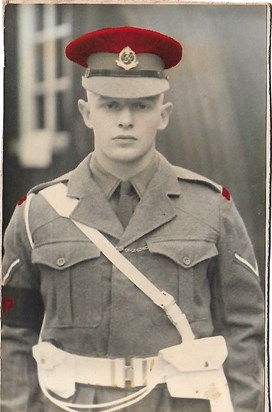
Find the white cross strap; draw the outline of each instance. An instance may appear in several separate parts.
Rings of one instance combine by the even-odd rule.
[[[76,226],[114,265],[120,271],[144,293],[158,306],[164,310],[171,321],[177,328],[183,340],[190,340],[194,339],[193,333],[186,317],[175,302],[173,297],[164,291],[161,291],[151,282],[127,259],[114,247],[102,233],[95,229],[72,219],[70,216],[77,204],[79,200],[67,197],[67,187],[62,183],[47,187],[39,192],[55,210],[59,215],[70,219]]]

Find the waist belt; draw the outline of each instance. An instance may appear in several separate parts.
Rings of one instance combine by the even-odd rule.
[[[158,357],[138,358],[133,358],[128,362],[123,358],[114,359],[90,357],[71,354],[60,349],[48,342],[41,342],[33,348],[33,355],[42,372],[43,378],[48,389],[50,389],[55,392],[57,386],[59,395],[66,398],[72,395],[75,390],[75,383],[123,388],[131,388],[145,386],[147,385],[152,372],[158,363]]]

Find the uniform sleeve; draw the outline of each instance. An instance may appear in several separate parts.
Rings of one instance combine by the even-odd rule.
[[[31,246],[27,235],[24,217],[24,204],[17,207],[6,231],[4,241],[3,276],[2,309],[2,380],[1,408],[2,412],[43,412],[43,407],[38,382],[35,362],[32,356],[32,347],[37,341],[43,313],[42,300],[40,294],[38,273],[31,261]]]
[[[235,412],[263,412],[263,382],[264,368],[263,364],[264,350],[264,316],[263,295],[260,285],[257,266],[252,245],[249,239],[245,226],[232,201],[222,198],[219,250],[218,260],[214,271],[213,294],[213,311],[216,327],[216,333],[221,334],[225,337],[229,354],[225,366],[225,371],[229,385]]]

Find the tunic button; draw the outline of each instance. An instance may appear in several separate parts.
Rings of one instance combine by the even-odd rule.
[[[65,259],[61,257],[57,259],[57,265],[60,267],[64,265],[65,263]]]
[[[186,255],[183,259],[183,263],[187,266],[190,265],[191,261],[192,260],[188,257]]]

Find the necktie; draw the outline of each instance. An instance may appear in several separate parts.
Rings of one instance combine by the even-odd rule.
[[[122,181],[120,184],[120,195],[118,205],[118,209],[117,211],[119,219],[124,227],[126,227],[133,213],[133,203],[132,199],[133,193],[133,188],[130,182],[128,181]]]

